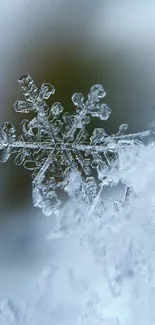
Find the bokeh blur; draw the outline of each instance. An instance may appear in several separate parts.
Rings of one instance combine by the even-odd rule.
[[[155,22],[154,18],[155,4],[154,0],[132,0],[128,1],[120,0],[33,0],[1,0],[0,6],[0,122],[12,121],[18,130],[22,116],[13,111],[13,103],[22,97],[17,81],[19,76],[23,73],[29,73],[34,79],[38,86],[45,82],[51,82],[57,90],[53,100],[62,101],[67,111],[72,110],[71,97],[74,92],[81,92],[86,95],[93,84],[99,83],[103,84],[107,91],[106,103],[111,107],[113,112],[109,120],[104,126],[108,133],[115,132],[121,123],[129,123],[131,132],[143,130],[153,126],[155,118],[155,94],[154,90],[155,80]],[[40,212],[32,207],[31,194],[31,178],[28,172],[14,165],[11,159],[4,165],[0,165],[0,291],[2,295],[13,294],[17,279],[17,273],[21,283],[19,296],[22,296],[26,286],[28,286],[27,275],[35,276],[38,271],[46,261],[52,249],[51,244],[44,240],[51,221],[44,219]]]

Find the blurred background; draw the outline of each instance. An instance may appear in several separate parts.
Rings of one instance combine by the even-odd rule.
[[[15,101],[23,98],[17,80],[21,73],[29,73],[34,79],[38,86],[45,82],[51,82],[57,90],[52,100],[62,101],[67,111],[72,110],[71,97],[74,92],[81,92],[86,95],[93,84],[102,83],[107,91],[106,102],[112,109],[112,114],[109,121],[104,125],[107,132],[111,133],[116,131],[121,123],[126,123],[130,125],[129,131],[134,132],[146,129],[154,125],[155,115],[155,22],[154,18],[155,4],[154,0],[133,0],[127,1],[119,0],[45,0],[1,0],[0,7],[0,121],[12,121],[19,131],[19,125],[22,117],[14,112],[13,105]],[[48,231],[52,221],[42,216],[40,211],[33,208],[31,198],[31,178],[28,172],[14,165],[11,159],[4,165],[0,164],[0,295],[15,295],[15,290],[18,280],[21,284],[18,290],[18,298],[24,296],[26,287],[31,286],[31,280],[48,260],[53,250],[53,245],[45,240]]]

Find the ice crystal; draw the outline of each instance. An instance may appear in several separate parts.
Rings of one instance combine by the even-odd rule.
[[[21,135],[17,138],[14,126],[10,122],[3,123],[0,129],[0,145],[1,161],[6,162],[11,155],[15,155],[15,164],[22,165],[27,169],[32,171],[32,193],[34,205],[42,208],[45,215],[49,215],[53,213],[58,213],[62,203],[69,196],[73,201],[81,198],[91,206],[103,186],[119,182],[119,177],[115,177],[113,171],[118,167],[117,154],[122,146],[135,142],[141,142],[142,138],[149,137],[149,132],[137,135],[123,135],[129,125],[125,124],[120,126],[118,132],[114,135],[109,136],[103,127],[94,129],[93,134],[89,135],[87,127],[93,117],[96,117],[105,122],[109,117],[111,110],[106,104],[101,102],[107,93],[100,84],[92,86],[86,100],[81,93],[75,93],[72,97],[72,102],[76,106],[72,115],[64,111],[64,106],[59,102],[55,102],[50,108],[46,102],[52,94],[56,91],[52,85],[45,83],[38,89],[30,75],[22,75],[19,80],[25,100],[26,101],[17,101],[14,105],[14,111],[27,114],[31,113],[31,120],[24,119],[21,124]],[[97,200],[101,207],[101,200]]]
[[[48,268],[41,279],[34,295],[28,302],[18,308],[14,304],[10,299],[1,299],[0,304],[0,325],[47,325],[51,324],[58,325],[133,325],[137,324],[146,325],[155,325],[154,303],[155,299],[155,270],[154,266],[155,254],[155,222],[154,218],[155,204],[154,186],[155,182],[155,130],[134,134],[124,134],[128,128],[127,124],[122,124],[116,134],[108,135],[103,127],[94,129],[93,133],[89,134],[88,126],[92,118],[98,118],[104,122],[109,118],[111,111],[109,107],[100,101],[105,97],[106,93],[101,85],[95,85],[91,89],[86,100],[82,94],[73,94],[72,101],[75,106],[73,114],[64,113],[63,105],[57,101],[50,108],[47,101],[54,92],[54,87],[49,84],[43,84],[39,91],[30,76],[22,76],[19,80],[26,101],[17,101],[14,106],[17,112],[30,114],[31,119],[21,121],[21,136],[17,136],[13,125],[7,122],[2,125],[0,131],[0,143],[1,159],[4,163],[11,155],[15,155],[15,163],[32,171],[33,202],[35,206],[41,207],[46,215],[56,213],[56,226],[48,237],[54,239],[63,238],[62,251],[58,260],[58,265]],[[115,185],[123,183],[126,189],[123,198],[102,200],[102,192],[106,187]],[[80,278],[84,271],[83,266],[86,260],[87,270],[85,278]],[[91,251],[97,268],[93,268],[93,263],[88,256]],[[81,258],[82,253],[86,254],[82,259],[78,260],[78,254]],[[93,276],[89,278],[91,271]],[[66,292],[63,298],[62,292]]]

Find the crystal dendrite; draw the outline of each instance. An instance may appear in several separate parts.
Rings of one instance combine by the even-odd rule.
[[[32,119],[24,119],[21,124],[21,135],[17,137],[15,129],[12,123],[7,122],[3,123],[0,129],[0,143],[1,161],[6,162],[11,155],[15,155],[15,164],[22,165],[27,169],[32,171],[32,193],[34,205],[40,207],[46,215],[58,212],[61,206],[63,200],[69,197],[74,201],[80,199],[91,205],[98,197],[97,201],[100,207],[102,204],[98,194],[106,186],[113,182],[112,171],[119,167],[117,158],[118,150],[126,145],[133,143],[137,143],[150,136],[152,131],[147,131],[142,133],[130,135],[123,135],[129,126],[126,123],[120,126],[117,134],[109,136],[106,132],[104,128],[95,128],[90,136],[88,132],[88,125],[93,117],[106,121],[111,113],[111,109],[106,104],[101,102],[106,93],[103,87],[99,84],[92,86],[86,100],[81,93],[75,93],[72,97],[72,101],[75,106],[74,114],[70,114],[64,111],[64,106],[59,102],[55,102],[50,108],[47,102],[48,98],[55,93],[55,89],[51,84],[45,83],[38,89],[30,75],[22,75],[19,80],[25,100],[14,103],[14,111],[31,115]]]

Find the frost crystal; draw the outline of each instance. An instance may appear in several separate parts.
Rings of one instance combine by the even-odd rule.
[[[90,123],[92,117],[96,117],[105,122],[109,117],[111,110],[105,103],[99,102],[105,97],[106,93],[104,89],[101,85],[96,85],[92,86],[86,100],[81,93],[77,93],[72,96],[72,101],[75,106],[75,110],[73,114],[65,113],[62,103],[56,102],[50,108],[46,101],[56,91],[52,85],[45,83],[38,89],[32,79],[29,75],[22,75],[19,80],[25,100],[26,101],[17,101],[14,105],[14,111],[27,114],[31,113],[31,120],[24,119],[21,124],[21,135],[17,138],[14,126],[10,122],[3,123],[0,129],[0,145],[1,161],[6,162],[12,153],[15,157],[15,163],[24,167],[32,171],[32,193],[34,205],[42,208],[45,215],[57,214],[61,206],[62,201],[69,197],[73,200],[82,199],[86,202],[91,205],[94,201],[103,187],[108,185],[117,184],[120,178],[115,172],[118,167],[118,152],[124,148],[124,146],[133,143],[141,143],[142,138],[146,138],[151,135],[151,131],[141,134],[123,135],[129,125],[125,124],[121,125],[116,135],[109,136],[103,128],[96,128],[90,137],[86,126]],[[97,199],[101,209],[102,204],[100,199]]]
[[[17,101],[14,106],[17,112],[31,114],[31,120],[24,119],[21,124],[21,135],[17,138],[14,126],[10,123],[4,123],[0,129],[0,147],[1,159],[4,163],[11,155],[15,155],[15,163],[32,171],[33,202],[35,206],[41,207],[46,215],[56,214],[56,226],[48,237],[54,239],[65,237],[61,241],[64,250],[54,266],[46,270],[34,295],[27,303],[16,308],[10,299],[1,299],[0,304],[0,325],[51,325],[116,325],[155,325],[155,269],[154,265],[155,255],[155,197],[154,193],[155,175],[155,131],[151,130],[140,133],[125,135],[128,125],[124,124],[120,126],[117,133],[109,136],[103,127],[95,129],[91,135],[88,132],[88,125],[94,117],[104,121],[108,120],[111,110],[107,105],[99,102],[105,97],[105,91],[101,85],[96,85],[91,88],[86,101],[82,94],[74,94],[72,98],[75,109],[73,114],[64,113],[62,104],[58,102],[49,107],[46,101],[55,91],[54,87],[48,84],[43,84],[39,91],[30,76],[23,76],[19,79],[26,101]],[[102,193],[106,186],[113,186],[121,183],[125,185],[124,200],[108,199],[103,202]],[[91,250],[95,263],[95,269],[88,257]],[[81,270],[84,271],[85,263],[87,267],[85,279],[81,279]],[[82,259],[75,261],[83,252],[87,253]],[[61,292],[65,292],[64,299]]]

